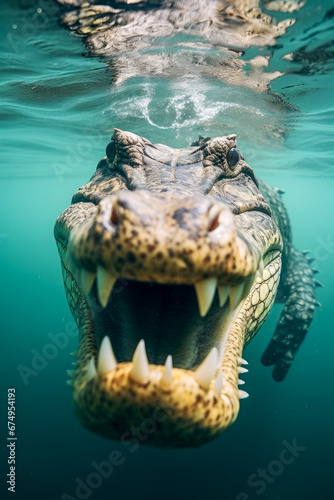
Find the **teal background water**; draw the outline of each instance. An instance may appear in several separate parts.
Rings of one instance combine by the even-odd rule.
[[[332,381],[333,337],[334,227],[333,220],[334,94],[333,19],[323,19],[334,3],[312,1],[296,14],[297,21],[280,40],[271,63],[272,68],[288,73],[272,83],[272,90],[300,109],[301,113],[283,112],[280,107],[245,89],[233,88],[208,78],[185,78],[177,80],[135,78],[114,89],[111,85],[111,75],[101,60],[82,57],[84,50],[80,40],[58,27],[56,7],[46,1],[32,9],[20,10],[15,2],[2,3],[0,67],[1,167],[0,171],[1,339],[1,434],[2,438],[1,495],[7,495],[6,396],[8,387],[15,387],[17,403],[17,499],[52,499],[75,498],[76,478],[84,480],[95,470],[92,464],[107,460],[111,451],[119,449],[125,461],[95,489],[80,498],[104,499],[148,499],[193,498],[290,500],[319,498],[325,500],[334,498],[333,479],[334,409]],[[135,132],[151,140],[179,147],[189,145],[199,134],[215,136],[236,131],[240,148],[258,176],[286,191],[284,199],[291,217],[295,246],[311,251],[325,288],[318,289],[317,296],[322,305],[316,312],[311,328],[284,383],[274,383],[270,369],[261,365],[260,358],[272,335],[280,312],[280,306],[274,307],[267,322],[245,352],[250,371],[244,378],[250,398],[241,402],[241,411],[235,424],[219,438],[197,450],[164,450],[142,447],[132,453],[124,446],[89,433],[78,424],[71,409],[71,391],[65,384],[72,360],[69,352],[77,350],[77,337],[69,334],[73,323],[64,294],[58,257],[52,232],[55,219],[69,204],[72,195],[91,175],[106,146],[114,126]],[[261,468],[273,470],[286,441],[291,444],[295,441],[305,450],[266,484],[265,490],[248,484],[249,477]],[[304,46],[309,51],[321,46],[328,57],[300,73],[301,65],[282,60],[282,56]],[[50,359],[31,374],[23,370],[33,368],[33,357],[46,351]],[[63,332],[68,342],[64,348],[47,348],[56,332]]]

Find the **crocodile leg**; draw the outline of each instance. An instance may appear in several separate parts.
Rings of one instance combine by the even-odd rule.
[[[314,314],[315,306],[319,305],[315,297],[315,290],[317,286],[323,286],[314,279],[313,269],[311,269],[309,259],[301,252],[292,247],[290,257],[289,263],[281,289],[283,297],[281,297],[285,303],[280,319],[272,339],[262,356],[262,363],[266,366],[274,365],[273,376],[276,381],[282,381],[285,377],[298,350],[303,341],[312,321]]]

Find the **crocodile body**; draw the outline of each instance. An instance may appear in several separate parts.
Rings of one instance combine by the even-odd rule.
[[[281,199],[281,192],[258,179],[238,148],[235,134],[203,139],[184,149],[174,149],[131,133],[115,129],[104,158],[100,162],[91,180],[76,192],[69,208],[57,219],[55,235],[61,260],[66,295],[80,334],[77,367],[72,374],[74,407],[79,420],[89,429],[104,436],[130,443],[139,428],[144,429],[149,443],[161,446],[197,446],[217,436],[237,418],[239,401],[248,394],[239,389],[243,350],[262,326],[275,300],[285,304],[274,336],[262,357],[264,365],[274,365],[274,378],[280,381],[284,378],[309,327],[314,315],[316,282],[306,254],[293,248],[288,216]],[[236,68],[242,64],[234,54],[251,44],[270,45],[288,24],[276,25],[258,9],[256,2],[223,3],[211,2],[206,16],[199,22],[201,12],[190,9],[189,16],[177,16],[181,3],[175,1],[170,8],[152,7],[119,12],[112,6],[97,6],[67,1],[78,6],[63,14],[63,22],[82,36],[93,55],[118,57],[126,48],[129,35],[143,43],[143,32],[163,36],[191,25],[215,43],[225,36],[224,50],[230,52]],[[118,76],[118,84],[130,75],[126,73]],[[138,72],[137,58],[133,58],[134,72]],[[264,91],[261,81],[255,91]],[[237,29],[230,19],[238,19]]]

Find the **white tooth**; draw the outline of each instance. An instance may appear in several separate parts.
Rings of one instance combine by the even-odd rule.
[[[76,367],[77,366],[77,362],[72,362],[71,364]]]
[[[218,351],[216,347],[213,347],[212,349],[200,366],[197,369],[194,373],[195,378],[199,384],[203,389],[208,390],[217,369],[218,363]]]
[[[245,381],[241,379],[238,379],[238,385],[242,385],[245,384]]]
[[[117,280],[115,277],[114,277],[106,270],[103,267],[99,266],[97,270],[97,278],[98,294],[99,300],[102,306],[106,307],[109,297],[112,291],[113,287]]]
[[[67,380],[66,383],[68,386],[73,387],[73,381],[71,380]]]
[[[172,383],[172,370],[173,366],[172,361],[172,357],[173,356],[169,355],[166,360],[165,364],[165,368],[161,379],[161,382],[168,385]]]
[[[200,315],[203,317],[206,315],[212,303],[214,298],[217,285],[217,278],[209,278],[196,283],[194,284],[197,297],[199,308]]]
[[[221,370],[219,370],[219,371],[214,384],[214,387],[219,396],[222,390],[223,384],[223,376]]]
[[[238,391],[239,395],[239,399],[243,399],[249,397],[249,395],[246,391],[240,390]]]
[[[96,374],[95,362],[94,357],[90,357],[92,358],[90,359],[86,373],[86,379],[89,380],[95,377],[97,373]]]
[[[117,365],[117,361],[114,354],[109,337],[105,336],[102,341],[100,347],[99,351],[97,369],[98,373],[103,376],[110,371],[115,369]]]
[[[87,295],[88,295],[90,291],[95,280],[96,274],[86,270],[87,269],[82,268],[80,272],[80,280],[81,286],[86,296]]]
[[[78,353],[79,352],[71,352],[70,355],[76,357],[77,357]]]
[[[244,359],[242,357],[238,357],[238,362],[241,366],[243,364],[248,365],[248,362]]]
[[[74,372],[75,374],[76,370],[67,370],[67,374],[72,378],[74,377]]]
[[[231,310],[234,310],[239,304],[241,300],[243,293],[244,288],[244,284],[242,282],[242,284],[235,286],[231,286],[229,294],[230,300],[230,306]]]
[[[223,307],[225,304],[227,300],[229,293],[229,287],[227,286],[218,286],[218,291],[219,301],[220,307]]]
[[[242,367],[238,367],[238,373],[247,373],[249,370],[246,368]]]
[[[146,378],[149,374],[149,366],[147,357],[146,353],[145,344],[143,338],[139,343],[134,353],[132,361],[133,364],[130,375],[133,380],[138,382],[142,382],[142,380]]]

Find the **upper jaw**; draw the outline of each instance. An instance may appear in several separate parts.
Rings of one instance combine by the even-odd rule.
[[[191,198],[184,200],[181,207],[178,200],[167,204],[155,199],[152,207],[150,199],[145,199],[146,194],[125,193],[103,199],[98,206],[96,214],[78,227],[71,236],[69,244],[69,252],[76,265],[92,273],[98,273],[100,268],[107,270],[113,277],[168,284],[194,284],[210,278],[216,278],[219,285],[236,285],[255,274],[260,262],[262,250],[257,241],[245,240],[243,228],[238,227],[236,218],[225,204],[205,199],[200,207],[196,206],[199,202]],[[105,280],[101,271],[101,282]]]

